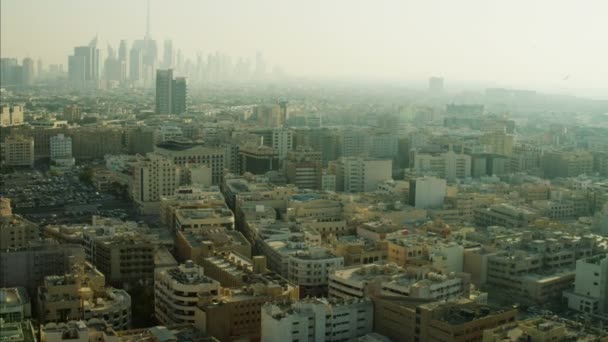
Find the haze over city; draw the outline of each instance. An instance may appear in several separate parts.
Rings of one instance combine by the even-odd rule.
[[[608,23],[608,1],[488,0],[368,1],[202,0],[0,0],[0,342],[575,342],[608,342]]]
[[[317,79],[388,80],[417,86],[433,75],[444,77],[454,89],[469,88],[480,85],[522,88],[607,98],[608,22],[604,16],[608,11],[608,3],[600,0],[584,1],[488,1],[476,0],[454,1],[284,1],[274,0],[252,1],[196,1],[188,0],[175,2],[152,0],[150,4],[151,36],[158,41],[172,38],[176,50],[181,49],[185,56],[195,57],[197,53],[209,54],[219,51],[233,55],[252,57],[260,50],[271,64],[281,67],[289,76]],[[134,40],[144,37],[146,25],[146,2],[142,0],[130,1],[110,0],[101,2],[89,0],[82,1],[60,0],[53,1],[5,0],[2,7],[1,33],[3,54],[18,57],[42,58],[45,62],[65,64],[72,47],[98,34],[102,56],[108,43],[116,48],[121,39]]]

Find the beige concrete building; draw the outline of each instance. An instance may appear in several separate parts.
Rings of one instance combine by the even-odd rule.
[[[521,341],[538,342],[561,341],[598,342],[604,342],[608,341],[608,333],[600,331],[599,329],[593,330],[574,322],[560,319],[556,320],[545,317],[537,317],[504,325],[491,329],[484,330],[482,342],[516,342]]]
[[[125,149],[123,141],[123,128],[111,127],[78,127],[70,130],[69,134],[72,139],[72,150],[73,156],[77,159],[103,159],[106,154],[119,154],[123,153]]]
[[[329,296],[339,298],[363,298],[371,295],[382,296],[401,296],[405,297],[438,300],[448,300],[468,296],[469,288],[469,276],[465,274],[442,274],[430,267],[413,267],[403,268],[393,264],[369,264],[344,268],[331,271],[329,278]]]
[[[158,213],[160,200],[165,196],[172,196],[179,185],[179,171],[177,166],[169,159],[158,154],[150,153],[144,158],[140,160],[133,166],[131,187],[130,190],[132,197],[139,207],[139,210],[145,213]]]
[[[224,197],[217,187],[200,187],[195,185],[178,187],[172,195],[162,197],[160,205],[160,214],[161,222],[172,230],[176,230],[176,211],[179,209],[193,209],[212,210],[227,213],[229,210],[226,204]],[[232,225],[228,225],[227,228],[234,229],[234,218],[232,218]]]
[[[234,229],[234,216],[232,211],[224,204],[224,206],[219,208],[206,208],[184,209],[179,209],[175,210],[175,226],[176,230],[185,231],[202,231],[208,229],[222,227],[232,230]]]
[[[181,261],[192,260],[199,264],[202,259],[213,255],[217,252],[222,253],[228,253],[232,252],[237,253],[245,257],[251,257],[251,245],[241,232],[233,230],[229,230],[224,227],[217,227],[207,229],[203,231],[177,231],[175,242],[175,254]]]
[[[197,265],[189,259],[186,263],[173,268],[158,269],[155,273],[155,288],[154,292],[155,310],[155,317],[162,325],[182,324],[184,323],[195,324],[195,310],[199,301],[209,302],[213,298],[217,298],[220,287],[220,283],[204,275],[203,268]]]
[[[392,159],[377,159],[358,157],[343,157],[338,160],[336,172],[336,191],[353,192],[368,192],[375,191],[379,183],[387,180],[392,179]]]
[[[495,154],[503,156],[511,156],[513,152],[513,142],[514,140],[513,135],[507,134],[503,132],[491,132],[483,135],[480,139],[480,143],[485,146],[485,152],[488,153]]]
[[[127,283],[153,279],[154,275],[155,261],[155,253],[156,247],[149,239],[144,236],[126,235],[113,235],[115,236],[94,239],[92,249],[91,261],[105,276],[109,283],[119,285]]]
[[[18,105],[10,106],[6,105],[2,105],[0,108],[0,127],[15,126],[24,124],[24,112],[23,107]]]
[[[471,176],[471,158],[469,155],[461,154],[457,154],[452,151],[450,151],[443,153],[421,153],[415,152],[413,158],[413,163],[412,167],[418,175],[434,175],[441,178],[444,178],[449,181],[466,178]]]
[[[386,262],[388,259],[388,241],[375,241],[354,236],[345,236],[339,238],[333,243],[332,247],[335,254],[344,258],[344,265],[346,266],[366,264],[378,262]]]
[[[482,339],[484,329],[489,329],[507,324],[515,321],[517,313],[516,309],[493,307],[476,303],[467,299],[462,299],[449,302],[425,302],[418,299],[387,297],[374,297],[374,331],[397,341],[444,341],[448,342],[467,341],[478,341]]]
[[[34,149],[34,139],[30,137],[11,135],[5,139],[1,146],[2,163],[6,166],[25,167],[33,167],[35,158]]]
[[[247,285],[240,288],[223,288],[217,299],[210,302],[200,302],[195,313],[196,327],[221,341],[259,340],[261,333],[261,309],[264,304],[275,301],[296,300],[300,297],[298,288],[291,285],[283,278],[274,276],[258,280],[254,279]]]
[[[120,330],[129,328],[131,324],[131,298],[127,292],[123,290],[106,287],[104,275],[98,270],[86,262],[71,273],[61,276],[46,276],[44,283],[38,290],[38,310],[42,323],[53,322],[64,322],[77,319],[102,319],[115,329]]]
[[[538,213],[529,208],[503,203],[499,204],[493,205],[487,208],[476,208],[474,211],[474,219],[476,225],[483,226],[525,227],[538,217]]]
[[[119,342],[121,339],[111,325],[102,320],[96,319],[92,319],[86,321],[82,320],[76,321],[71,321],[63,323],[48,323],[41,326],[40,331],[41,342]]]
[[[300,189],[321,189],[322,169],[321,152],[313,150],[312,148],[299,146],[296,150],[290,151],[287,154],[287,159],[285,165],[285,169],[288,182],[293,184]]]
[[[549,178],[562,177],[574,177],[583,174],[591,174],[593,171],[593,153],[586,151],[575,151],[573,152],[545,152],[541,159],[541,164],[545,177]]]
[[[182,144],[174,142],[162,144],[155,147],[154,152],[172,161],[176,166],[197,165],[206,165],[211,168],[212,174],[212,184],[215,185],[221,184],[223,178],[224,168],[224,153],[223,149],[204,146],[202,145]]]
[[[18,248],[27,247],[31,241],[35,241],[40,239],[40,232],[38,226],[20,216],[12,214],[10,199],[6,198],[0,198],[0,250],[5,250],[11,248]]]

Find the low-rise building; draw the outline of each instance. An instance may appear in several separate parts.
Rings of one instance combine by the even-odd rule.
[[[86,262],[71,273],[60,276],[47,276],[38,290],[38,311],[41,322],[66,322],[70,320],[88,319],[98,319],[103,320],[115,329],[120,330],[129,328],[131,324],[131,297],[125,290],[107,287],[105,283],[105,276],[98,270]]]
[[[310,295],[322,295],[327,293],[327,288],[330,271],[333,269],[344,267],[344,259],[332,253],[326,249],[317,247],[306,250],[299,251],[290,255],[288,262],[288,279],[293,283],[298,285],[303,296]]]
[[[583,342],[602,341],[608,341],[608,333],[599,329],[595,329],[584,326],[578,323],[558,318],[537,317],[504,325],[491,329],[484,330],[483,335],[483,342],[512,342],[525,341],[534,342],[557,341],[579,341]]]
[[[220,283],[204,275],[203,268],[197,265],[189,259],[186,263],[173,268],[158,269],[155,273],[155,316],[160,323],[167,325],[188,323],[195,324],[195,309],[200,300],[207,302],[219,295]]]
[[[469,296],[469,276],[465,274],[442,274],[430,267],[413,267],[403,268],[393,264],[370,264],[366,265],[356,266],[331,271],[329,278],[329,296],[339,298],[363,298],[371,295],[394,296],[439,300],[446,300]]]
[[[200,302],[195,312],[196,327],[221,341],[259,340],[261,332],[261,307],[268,302],[291,300],[297,300],[299,296],[298,288],[293,286],[283,278],[275,276],[271,277],[254,278],[245,286],[238,288],[222,288],[218,297],[210,302]]]
[[[0,321],[10,323],[23,321],[31,317],[31,301],[26,289],[22,287],[12,287],[10,288],[0,288]]]
[[[373,309],[372,302],[368,299],[321,299],[308,299],[293,303],[282,304],[274,303],[265,304],[262,308],[262,333],[261,340],[265,342],[300,341],[342,341],[354,339],[372,332],[373,320]]]
[[[0,198],[0,250],[4,250],[12,248],[20,248],[27,247],[29,243],[40,239],[40,231],[37,225],[19,216],[12,213],[10,200],[7,198]]]
[[[516,227],[526,227],[534,219],[539,215],[536,212],[530,209],[505,203],[493,205],[488,208],[478,208],[474,210],[474,216],[475,224],[482,226],[493,226]]]
[[[464,341],[478,341],[482,339],[484,329],[490,329],[514,322],[516,318],[517,310],[512,308],[493,307],[483,304],[479,304],[468,299],[462,299],[446,302],[441,301],[429,302],[424,300],[409,298],[381,297],[374,297],[374,331],[386,336],[395,341],[445,341],[449,342]]]

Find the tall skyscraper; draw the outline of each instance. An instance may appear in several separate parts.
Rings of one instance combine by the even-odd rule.
[[[174,67],[174,60],[173,45],[171,40],[165,40],[164,44],[163,55],[163,68],[169,69]]]
[[[129,79],[133,82],[137,82],[141,80],[143,71],[142,70],[143,66],[142,55],[142,51],[134,47],[130,50],[129,61]]]
[[[128,54],[127,56],[128,51],[127,42],[126,40],[121,40],[120,42],[118,54],[118,59],[126,63],[127,62]]]
[[[18,60],[14,58],[0,58],[0,86],[4,87],[6,86],[15,85],[19,83],[18,76],[20,76],[18,71],[19,67],[18,64]]]
[[[186,100],[187,90],[186,79],[182,77],[173,78],[173,69],[162,70],[158,69],[156,75],[156,113],[161,114],[180,114],[186,112]]]
[[[97,47],[97,43],[98,39],[96,35],[91,41],[89,44],[89,48],[91,49],[91,59],[90,63],[91,73],[91,80],[97,80],[99,79],[100,65],[100,60],[99,50]]]
[[[183,77],[179,77],[173,80],[172,91],[172,112],[175,114],[181,114],[187,112],[186,102],[187,90],[186,79]]]
[[[30,86],[33,84],[34,76],[34,60],[28,57],[29,58],[24,58],[22,64],[23,69],[22,76],[22,85],[25,86]]]
[[[68,61],[68,78],[72,84],[84,84],[86,77],[86,63],[87,57],[83,55],[80,55],[75,52],[73,56],[69,56]]]
[[[172,68],[167,70],[157,70],[156,77],[156,114],[168,114],[172,113],[173,106],[172,101],[172,97],[173,93],[172,89],[173,83],[173,72]]]
[[[99,49],[97,49],[97,37],[95,37],[88,46],[79,46],[74,48],[74,54],[68,58],[68,68],[69,78],[72,83],[77,85],[81,85],[85,82],[96,81],[99,79]]]
[[[44,68],[43,63],[41,59],[38,59],[37,61],[36,74],[38,78],[42,77],[42,76],[44,72]]]

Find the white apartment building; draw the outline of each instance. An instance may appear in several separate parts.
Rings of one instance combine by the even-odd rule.
[[[50,157],[52,162],[60,166],[70,167],[74,165],[75,161],[72,155],[72,138],[68,137],[63,134],[59,134],[50,138]]]
[[[575,285],[573,290],[564,291],[564,294],[568,301],[568,308],[584,313],[591,314],[608,315],[608,255],[604,254],[578,260],[576,263],[575,280]]]
[[[311,247],[306,250],[299,251],[289,256],[288,263],[288,279],[302,288],[308,288],[323,287],[327,286],[329,274],[332,269],[340,268],[344,266],[344,258],[333,254],[327,249],[319,247]]]
[[[392,160],[388,159],[375,159],[356,157],[348,157],[339,159],[337,174],[337,190],[347,192],[370,192],[376,190],[379,183],[387,180],[392,179]]]
[[[286,159],[288,152],[293,149],[293,131],[286,129],[274,129],[272,132],[272,147],[277,150],[278,154],[278,158],[282,161]]]
[[[155,270],[155,296],[154,300],[155,308],[155,317],[162,325],[185,324],[195,324],[195,308],[200,301],[211,301],[212,298],[218,296],[220,288],[220,283],[204,275],[203,268],[197,265],[189,259],[186,263],[173,268],[163,268]]]
[[[414,163],[413,168],[418,174],[423,175],[430,173],[439,177],[447,179],[449,181],[470,177],[471,167],[471,156],[463,154],[457,154],[453,151],[449,151],[444,153],[415,153],[414,158]]]
[[[369,299],[360,299],[340,300],[320,298],[303,300],[292,304],[276,304],[268,303],[262,306],[262,324],[261,341],[266,342],[305,341],[348,341],[371,332],[373,327],[373,305]]]
[[[447,188],[446,180],[434,177],[422,177],[410,180],[409,195],[409,204],[417,208],[423,209],[434,208],[442,208],[446,194]]]

